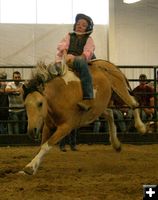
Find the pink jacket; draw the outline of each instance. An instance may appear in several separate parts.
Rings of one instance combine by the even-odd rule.
[[[64,50],[68,50],[70,41],[70,36],[68,33],[61,41],[58,45],[57,50],[55,61],[56,62],[60,62],[62,58]],[[95,48],[95,45],[93,40],[91,36],[88,37],[90,38],[88,38],[86,43],[84,47],[83,54],[85,57],[87,61],[91,60],[92,56],[93,56]]]

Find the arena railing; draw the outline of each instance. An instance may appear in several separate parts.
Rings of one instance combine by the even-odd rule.
[[[158,91],[156,90],[157,84],[157,70],[158,66],[127,66],[123,65],[125,66],[117,66],[121,69],[138,69],[138,68],[142,69],[142,72],[140,73],[144,73],[143,70],[144,69],[152,69],[153,73],[153,79],[148,79],[148,81],[152,81],[154,84],[154,92],[155,104],[154,108],[158,110],[158,97],[157,99]],[[90,135],[88,136],[97,135],[98,138],[98,135],[99,135],[104,138],[107,137],[105,133],[101,132],[99,132],[99,134],[94,134],[93,129],[93,124],[88,125],[90,126],[82,127],[80,133],[81,137],[80,141],[82,141],[82,135],[85,140],[86,140],[86,134]],[[30,69],[30,70],[35,68],[35,66],[29,65],[27,66],[0,66],[0,70],[4,69],[3,70],[3,71],[7,69],[11,69],[12,72],[16,70],[21,69],[22,78],[26,76],[23,73],[24,70],[26,69]],[[128,79],[130,83],[134,82],[138,82],[139,80],[138,78],[134,79]],[[155,123],[155,128],[153,132],[153,133],[157,133],[158,131],[157,123]],[[155,116],[153,120],[155,122],[157,122],[158,118],[157,113],[155,113]],[[0,120],[0,122],[4,122],[7,123],[10,121],[6,120]],[[20,139],[22,137],[25,137],[26,134],[22,134],[24,135],[20,135]],[[8,79],[5,81],[10,82],[8,81],[13,81],[12,79]],[[134,131],[134,132],[131,133],[133,134],[131,135],[136,134],[138,133]],[[152,139],[156,141],[157,139],[158,142],[158,138],[156,137],[156,140],[155,139],[155,136],[154,139]],[[0,138],[1,136],[2,135],[8,135],[6,134],[0,134]],[[22,81],[25,81],[27,79],[22,79]],[[127,137],[129,137],[129,134],[132,132],[129,132]],[[124,138],[125,136],[124,134],[122,137]],[[121,136],[121,133],[119,133],[120,135]],[[138,74],[137,76],[139,76]],[[1,79],[0,81],[2,81]],[[142,108],[141,106],[140,108]],[[117,121],[116,119],[115,121]],[[103,135],[104,133],[104,137]],[[122,140],[124,140],[123,138]],[[13,122],[14,124],[14,121]],[[27,124],[27,121],[26,122]],[[21,139],[20,140],[21,142]]]

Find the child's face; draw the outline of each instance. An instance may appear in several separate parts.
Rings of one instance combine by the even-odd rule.
[[[84,19],[80,19],[80,21],[79,19],[76,25],[75,31],[78,32],[82,33],[86,32],[86,30],[88,26],[88,22]]]

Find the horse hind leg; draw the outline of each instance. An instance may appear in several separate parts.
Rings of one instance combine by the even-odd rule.
[[[138,103],[133,96],[129,95],[129,99],[128,97],[129,101],[128,99],[127,105],[129,105],[133,111],[134,123],[135,128],[142,134],[146,133],[146,126],[142,121],[140,115],[140,110],[137,108],[139,104]]]
[[[113,148],[118,152],[122,151],[121,150],[121,144],[117,136],[116,126],[114,122],[114,118],[113,113],[111,109],[106,109],[103,114],[104,118],[107,119],[109,128],[109,133],[110,137],[109,139]]]
[[[122,100],[133,110],[134,121],[134,125],[135,127],[138,131],[139,132],[142,134],[146,133],[146,127],[144,123],[142,121],[140,117],[140,113],[138,108],[137,108],[139,105],[137,101],[136,101],[134,97],[129,94],[128,90],[124,90],[124,94],[123,91],[120,95],[117,91],[117,93]]]
[[[142,134],[145,134],[147,131],[147,127],[146,126],[142,121],[140,117],[140,110],[138,108],[134,108],[136,109],[133,109],[134,123],[135,128]]]

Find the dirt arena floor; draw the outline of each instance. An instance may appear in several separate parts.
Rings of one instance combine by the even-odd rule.
[[[143,200],[143,184],[158,184],[158,145],[131,145],[123,144],[122,152],[118,153],[113,150],[111,146],[107,145],[97,145],[78,145],[78,151],[76,152],[69,151],[69,146],[67,146],[67,152],[60,152],[57,146],[46,156],[37,173],[33,176],[27,175],[20,175],[16,173],[23,168],[33,157],[37,152],[39,147],[0,147],[0,200]]]

